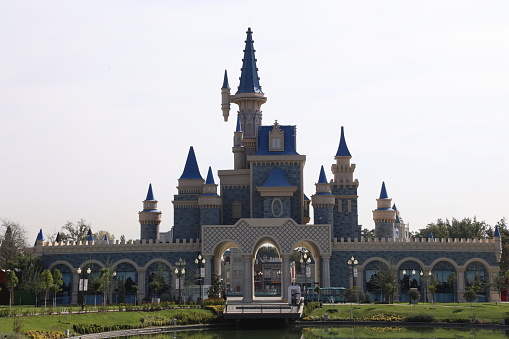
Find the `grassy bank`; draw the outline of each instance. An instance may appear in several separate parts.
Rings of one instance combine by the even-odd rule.
[[[509,309],[507,304],[481,303],[473,304],[472,309],[468,303],[459,304],[455,303],[447,304],[433,304],[425,303],[414,306],[406,304],[393,304],[389,305],[377,304],[356,304],[326,305],[321,308],[315,308],[305,320],[323,320],[324,314],[328,314],[329,320],[349,320],[352,315],[354,319],[361,320],[380,320],[380,316],[385,314],[390,322],[390,316],[395,316],[396,319],[406,319],[410,317],[422,315],[426,317],[432,316],[436,322],[470,322],[473,313],[475,323],[481,323],[500,324],[502,320],[509,317]]]
[[[204,309],[169,309],[160,311],[144,312],[140,311],[120,312],[103,312],[91,313],[69,314],[41,315],[35,315],[19,317],[0,317],[0,333],[5,334],[13,333],[13,322],[15,318],[21,319],[23,326],[23,331],[35,330],[44,331],[56,331],[64,333],[68,329],[72,331],[73,325],[81,324],[90,325],[109,326],[113,324],[120,325],[131,325],[137,327],[144,327],[141,319],[147,319],[148,317],[152,320],[163,319],[172,319],[178,315],[182,316],[182,314],[203,316],[211,318],[215,317],[212,311]]]

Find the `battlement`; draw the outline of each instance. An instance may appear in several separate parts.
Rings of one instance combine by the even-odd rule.
[[[67,242],[57,242],[37,241],[36,246],[36,254],[41,257],[43,254],[70,253],[81,253],[85,254],[91,252],[95,253],[122,252],[168,252],[191,251],[200,251],[201,245],[200,239],[176,239],[172,242],[166,242],[158,240],[148,239],[123,241],[117,240],[115,242],[107,243],[101,241]]]
[[[405,238],[401,239],[383,238],[334,238],[332,245],[333,251],[344,250],[367,251],[379,251],[383,250],[400,251],[406,251],[410,250],[415,251],[462,251],[483,252],[496,250],[501,255],[502,248],[500,238],[478,239],[452,238]]]

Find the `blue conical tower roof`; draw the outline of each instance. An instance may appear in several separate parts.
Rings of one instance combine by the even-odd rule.
[[[327,183],[327,179],[325,173],[323,165],[322,164],[319,177],[318,182],[319,183]]]
[[[248,28],[247,34],[246,45],[245,45],[243,62],[241,70],[240,83],[238,89],[237,94],[242,93],[259,93],[263,94],[259,81],[258,72],[256,65],[255,50],[253,45],[252,34],[251,28]]]
[[[347,156],[351,157],[351,155],[349,151],[345,140],[344,133],[344,128],[342,125],[341,130],[340,143],[338,148],[336,156]]]
[[[494,233],[494,237],[501,237],[501,236],[498,225],[496,225],[495,228]]]
[[[188,155],[184,170],[180,178],[179,179],[203,179],[200,173],[195,155],[193,146],[191,146]]]
[[[428,238],[430,239],[434,239],[433,233],[431,231]]]
[[[210,165],[208,171],[208,172],[205,184],[215,184],[212,171]]]
[[[237,115],[237,119],[236,132],[242,132],[242,129],[240,121],[240,117],[241,116]]]
[[[87,236],[85,240],[91,242],[89,241],[93,241],[97,242],[97,240],[94,236],[91,230],[90,228],[87,234]]]
[[[38,234],[36,239],[37,241],[41,240],[44,241],[45,239],[42,229],[41,228]]]
[[[109,244],[109,240],[107,236],[108,235],[104,235],[103,242],[105,244]]]
[[[223,83],[222,88],[229,88],[227,89],[231,88],[229,86],[228,80],[227,71],[226,69],[224,75],[224,79]]]
[[[379,199],[387,199],[389,198],[386,190],[385,184],[383,181],[381,191]]]
[[[148,201],[153,201],[155,200],[154,197],[152,189],[152,186],[150,182],[146,198],[145,200]]]

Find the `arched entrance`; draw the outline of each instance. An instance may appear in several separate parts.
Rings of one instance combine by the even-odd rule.
[[[329,259],[331,255],[331,236],[330,225],[298,225],[293,219],[283,218],[261,218],[257,219],[241,219],[234,225],[203,226],[203,233],[202,253],[209,263],[209,267],[206,266],[206,279],[210,284],[212,271],[210,265],[211,260],[214,266],[214,273],[220,274],[222,254],[229,248],[235,247],[239,248],[242,264],[243,287],[242,301],[248,303],[253,302],[255,295],[255,288],[254,265],[257,251],[263,244],[268,243],[277,248],[281,260],[280,281],[283,301],[288,301],[288,288],[291,283],[291,272],[290,265],[293,249],[302,245],[308,248],[316,263],[315,268],[315,275],[324,287],[328,287],[330,279],[329,274]],[[324,266],[321,272],[319,266]]]

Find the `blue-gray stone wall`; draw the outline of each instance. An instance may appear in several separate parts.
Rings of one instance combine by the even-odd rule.
[[[291,202],[290,197],[264,197],[264,218],[291,218]],[[273,202],[276,198],[280,200],[281,204],[277,202],[274,203],[274,212],[277,216],[273,215],[272,210]]]
[[[174,205],[174,218],[173,239],[195,239],[199,237],[201,227],[200,222],[200,210],[198,206],[190,207],[180,207]],[[174,196],[174,201],[197,201],[199,194],[181,194]]]
[[[393,238],[394,236],[394,223],[386,222],[376,222],[375,225],[375,236],[378,238]]]
[[[252,164],[252,171],[253,175],[251,179],[252,180],[253,198],[252,204],[253,206],[253,218],[264,218],[264,201],[255,187],[263,186],[268,177],[270,172],[274,169],[279,169],[283,171],[286,178],[291,185],[297,187],[297,190],[290,199],[290,215],[297,223],[301,224],[302,222],[303,196],[301,182],[301,164],[297,162],[292,163],[276,162],[269,163],[256,163]]]
[[[336,202],[336,207],[334,208],[333,231],[333,237],[338,238],[359,238],[361,235],[361,230],[358,226],[358,207],[357,198],[348,198],[348,199],[339,197]],[[345,187],[337,185],[332,185],[332,194],[336,196],[357,196],[357,187]],[[349,212],[348,205],[348,201],[350,201],[351,207],[351,212]],[[340,212],[339,205],[341,202],[341,210]]]
[[[222,189],[223,208],[222,213],[223,217],[222,224],[227,225],[232,225],[236,223],[240,218],[233,218],[232,213],[232,207],[234,202],[237,201],[242,204],[242,218],[250,218],[250,188],[247,186],[227,186]]]
[[[145,224],[145,223],[140,225],[141,230],[140,233],[140,239],[158,239],[159,231],[159,223],[157,223]]]
[[[221,217],[221,212],[220,208],[202,208],[200,211],[201,215],[200,222],[202,226],[205,225],[220,225],[221,221],[220,219]],[[201,233],[200,235],[200,240],[201,238]]]
[[[314,215],[314,223],[317,224],[329,224],[333,225],[334,223],[333,213],[334,207],[313,207]]]

